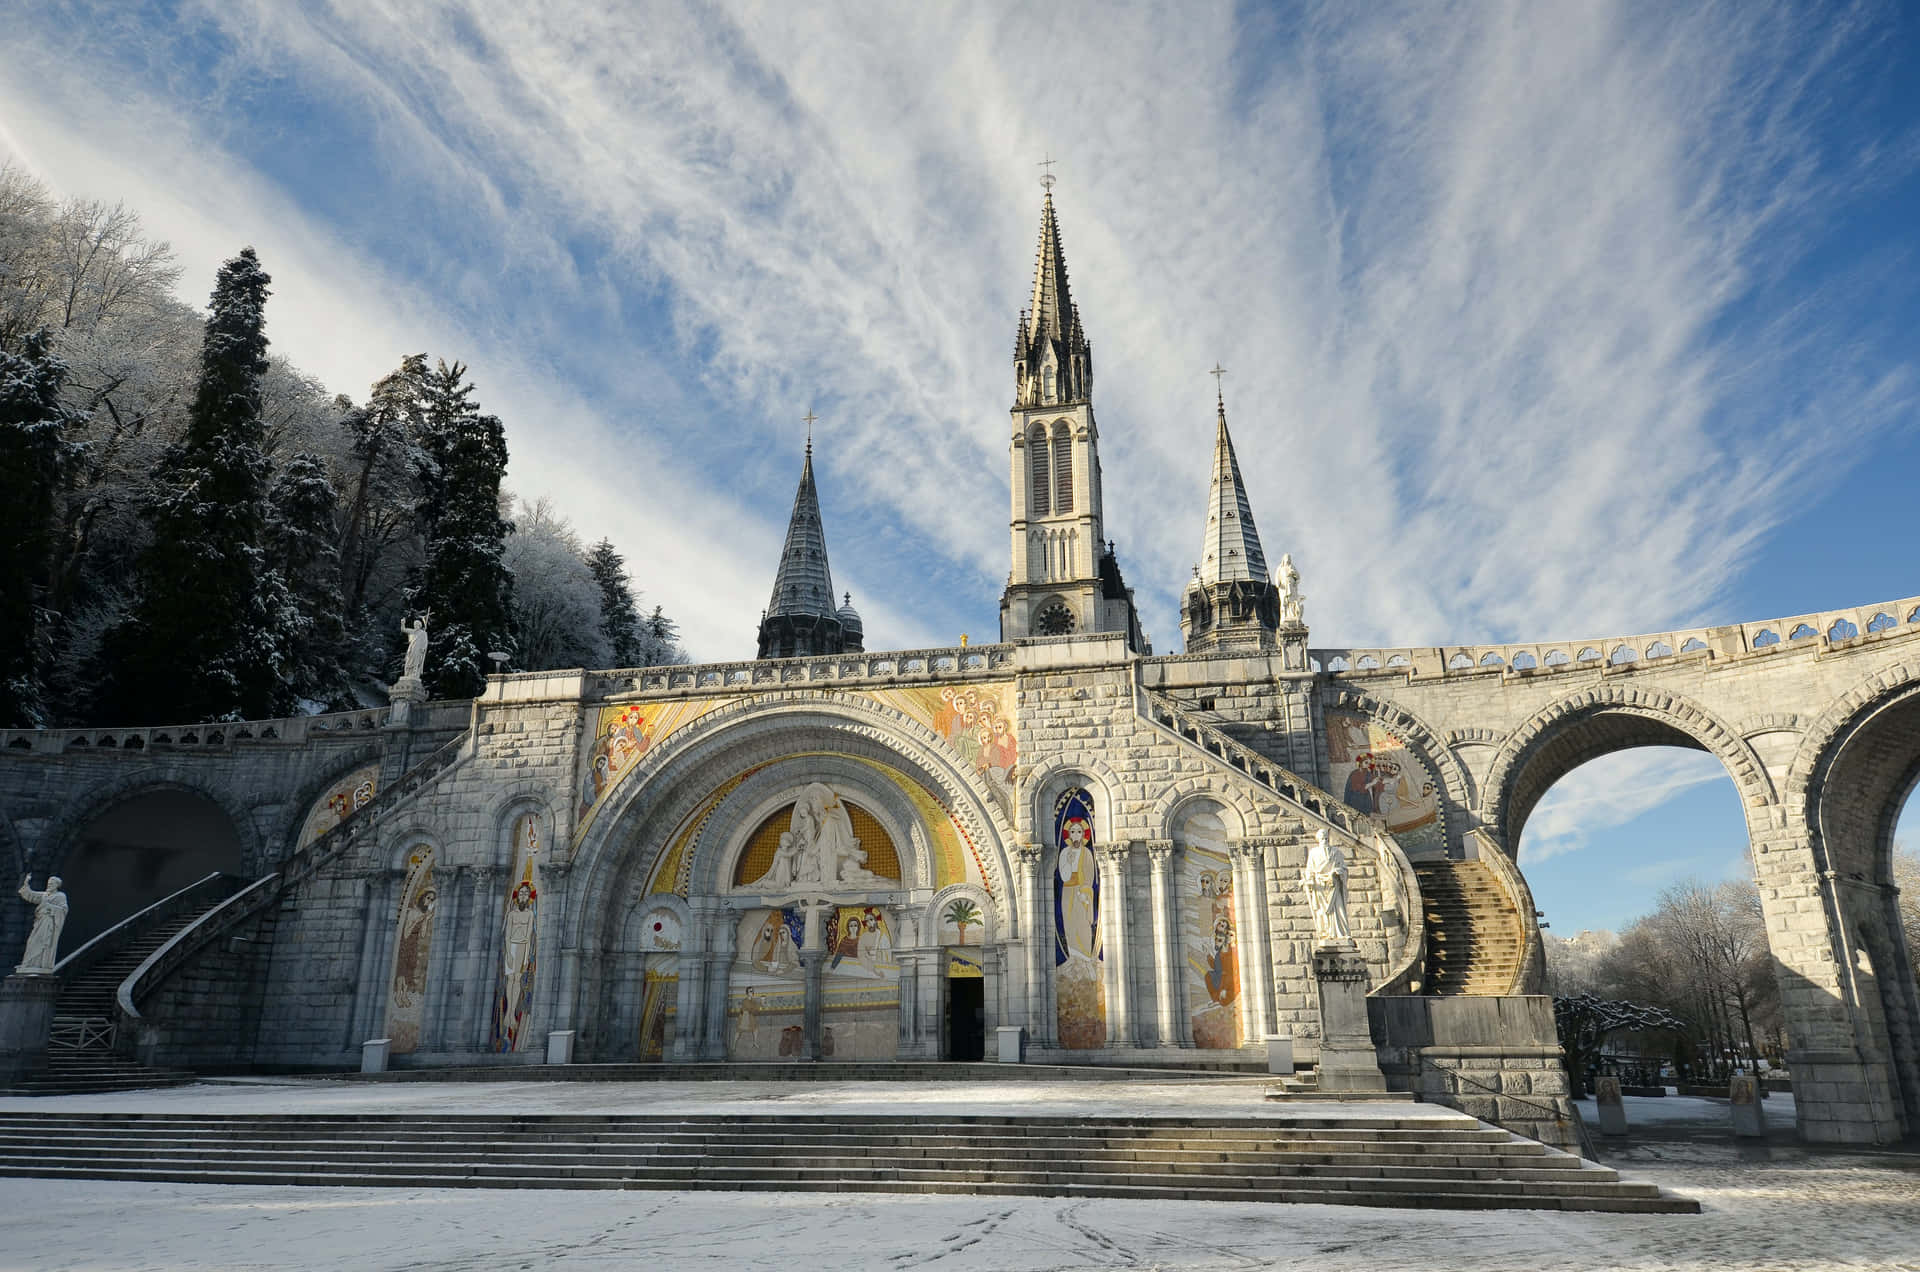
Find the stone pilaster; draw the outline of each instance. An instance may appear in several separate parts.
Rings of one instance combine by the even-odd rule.
[[[1255,842],[1237,841],[1230,845],[1234,877],[1235,909],[1241,979],[1240,1009],[1243,1041],[1249,1044],[1256,1043],[1271,1030],[1271,958],[1266,946],[1264,914],[1265,900],[1263,861],[1263,849]]]
[[[1107,992],[1108,1046],[1126,1048],[1140,1045],[1133,1009],[1131,927],[1127,892],[1132,846],[1130,840],[1101,845],[1096,853],[1101,869],[1103,894],[1099,910],[1104,958],[1104,978]]]
[[[1150,881],[1153,921],[1155,989],[1155,1010],[1159,1044],[1164,1047],[1186,1044],[1185,1030],[1179,1027],[1177,994],[1178,917],[1174,911],[1174,890],[1170,881],[1174,846],[1171,840],[1147,840],[1146,846],[1150,867]]]
[[[1026,947],[1026,1024],[1030,1042],[1042,1045],[1053,1044],[1056,1034],[1051,992],[1050,959],[1053,940],[1052,926],[1043,885],[1044,850],[1037,844],[1021,844],[1013,849],[1024,904]]]

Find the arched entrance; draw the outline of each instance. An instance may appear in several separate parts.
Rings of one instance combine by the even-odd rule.
[[[1005,1011],[1001,943],[1012,930],[1002,845],[1010,836],[1003,810],[941,751],[939,740],[919,725],[850,696],[744,700],[686,726],[634,766],[581,837],[575,864],[585,883],[577,921],[584,958],[575,995],[582,1051],[593,1059],[755,1060],[937,1058],[950,1053],[951,977],[981,981],[958,996],[980,995],[982,1032]],[[665,906],[685,914],[673,951],[649,950],[646,924],[635,938],[633,919]],[[961,921],[940,922],[943,903]]]
[[[244,874],[242,842],[226,811],[208,797],[184,787],[163,786],[132,793],[91,817],[75,830],[57,871],[72,899],[71,915],[61,936],[62,956],[145,907],[214,872]]]

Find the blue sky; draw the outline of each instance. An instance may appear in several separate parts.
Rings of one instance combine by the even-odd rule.
[[[837,584],[853,592],[876,646],[991,638],[1006,567],[1006,440],[1011,334],[1032,270],[1039,158],[1051,153],[1073,287],[1095,350],[1108,520],[1159,649],[1177,648],[1176,596],[1199,542],[1216,359],[1268,555],[1295,554],[1320,644],[1554,638],[1766,617],[1914,594],[1910,482],[1920,463],[1915,411],[1916,250],[1920,250],[1920,20],[1898,5],[1707,4],[1202,6],[379,4],[6,3],[0,55],[0,146],[63,193],[125,199],[176,246],[197,303],[221,258],[252,242],[277,281],[268,319],[276,347],[336,390],[357,395],[411,350],[463,358],[509,430],[515,490],[556,498],[586,535],[610,534],[702,658],[748,657],[796,479],[805,412],[819,412],[818,471]],[[1617,881],[1694,859],[1716,834],[1739,856],[1739,819],[1700,768],[1643,753],[1585,778],[1531,872],[1560,931],[1625,918],[1648,894]],[[1656,772],[1677,794],[1651,807],[1622,796]]]

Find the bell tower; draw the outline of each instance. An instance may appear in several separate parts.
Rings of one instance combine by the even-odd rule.
[[[1051,189],[1055,179],[1049,174],[1041,179],[1045,190],[1031,304],[1021,316],[1014,349],[1015,399],[1010,415],[1011,573],[1001,604],[1002,640],[1123,631],[1135,652],[1150,652],[1110,543],[1105,539],[1097,427],[1091,402],[1092,354],[1071,295]]]

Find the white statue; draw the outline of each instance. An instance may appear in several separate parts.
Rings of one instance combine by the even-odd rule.
[[[769,870],[746,887],[761,891],[787,892],[797,885],[836,885],[891,888],[895,884],[866,870],[867,855],[856,838],[846,806],[831,788],[819,782],[808,784],[796,802],[788,831],[782,834]]]
[[[402,621],[401,630],[407,637],[407,645],[404,657],[403,679],[419,680],[423,673],[428,643],[427,621],[431,611],[427,611],[413,624]]]
[[[1306,861],[1305,878],[1314,915],[1316,932],[1320,945],[1350,945],[1352,941],[1347,915],[1346,897],[1348,864],[1342,849],[1331,842],[1327,829],[1321,828]]]
[[[1299,589],[1300,576],[1289,553],[1284,552],[1278,572],[1277,584],[1280,602],[1281,618],[1282,622],[1303,623],[1304,596]]]
[[[18,975],[51,975],[54,969],[60,935],[68,915],[69,903],[67,895],[61,891],[62,881],[59,876],[50,876],[45,891],[36,891],[31,888],[31,874],[23,876],[18,892],[19,897],[36,906],[34,922],[27,939],[21,962],[14,969]]]

